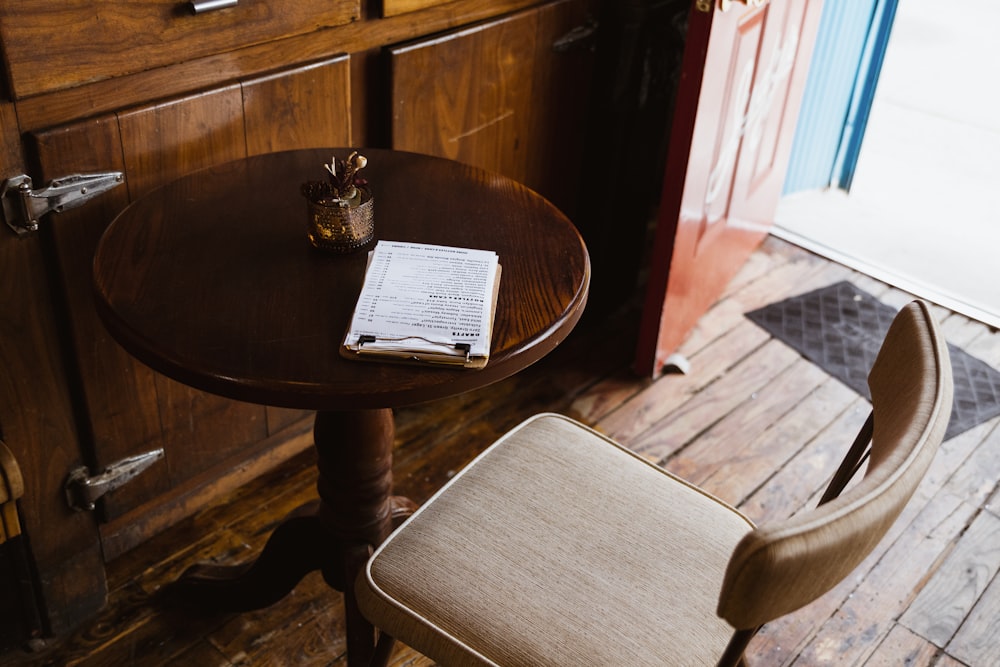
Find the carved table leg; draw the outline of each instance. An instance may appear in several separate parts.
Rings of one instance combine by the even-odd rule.
[[[340,561],[322,569],[328,584],[344,592],[345,619],[349,665],[367,665],[372,657],[376,640],[375,628],[360,614],[356,604],[353,584],[369,555],[369,548],[380,544],[392,531],[392,449],[394,437],[394,422],[391,409],[348,412],[321,412],[317,414],[314,432],[319,472],[318,488],[321,501],[319,515],[325,530],[339,538],[343,549]]]
[[[414,505],[408,499],[392,496],[392,450],[394,438],[394,421],[391,409],[316,413],[314,436],[319,474],[317,485],[320,500],[293,513],[274,531],[257,560],[247,565],[225,567],[198,565],[188,570],[174,586],[173,594],[220,610],[243,611],[267,606],[282,598],[310,571],[319,569],[330,586],[343,592],[349,661],[350,665],[369,665],[375,649],[376,630],[358,611],[354,591],[354,581],[366,562],[371,549],[381,543],[398,523],[412,512]]]

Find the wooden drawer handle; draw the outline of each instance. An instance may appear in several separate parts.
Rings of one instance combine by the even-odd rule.
[[[238,0],[193,0],[189,3],[191,8],[195,14],[236,6],[238,4]]]

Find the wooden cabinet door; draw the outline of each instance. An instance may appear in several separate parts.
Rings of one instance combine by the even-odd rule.
[[[579,181],[585,113],[589,99],[593,54],[586,44],[573,44],[559,39],[588,23],[592,4],[586,0],[563,0],[448,34],[390,48],[392,148],[446,157],[500,173],[526,184],[571,214]]]
[[[33,0],[29,3],[12,0],[0,0],[0,37],[3,41],[11,92],[18,99],[101,80],[305,34],[358,21],[362,14],[360,0],[298,0],[291,2],[276,0],[247,0],[225,9],[194,14],[190,3],[177,0],[143,0],[139,2],[92,2],[88,0]]]
[[[345,57],[307,66],[34,134],[33,143],[44,181],[66,174],[100,171],[124,171],[126,184],[81,207],[50,219],[49,225],[65,296],[70,342],[78,364],[80,392],[89,429],[91,468],[97,472],[120,458],[163,447],[165,458],[129,484],[104,497],[102,539],[109,559],[197,508],[198,504],[307,446],[305,413],[242,403],[196,391],[156,373],[130,357],[107,335],[94,310],[91,295],[91,263],[94,250],[105,227],[128,202],[164,183],[194,170],[261,152],[313,146],[350,145],[349,60]]]
[[[2,637],[24,639],[20,632],[37,637],[46,625],[54,633],[66,632],[79,620],[78,615],[92,612],[105,603],[106,585],[98,533],[91,517],[68,508],[60,491],[68,471],[81,464],[74,402],[60,348],[61,321],[54,296],[58,291],[46,266],[51,251],[43,235],[19,238],[4,227],[0,231],[0,439],[9,447],[24,477],[24,494],[17,503],[23,531],[22,545],[7,544],[8,554],[22,546],[29,547],[37,577],[23,579],[23,568],[13,568],[9,575],[18,581],[18,589],[5,587],[6,573],[0,573],[0,612],[11,610],[22,617],[13,621],[4,614]],[[0,162],[11,176],[24,171],[14,104],[0,101]],[[31,605],[29,587],[47,602],[38,613],[15,602]],[[0,568],[11,567],[11,560],[0,559]]]

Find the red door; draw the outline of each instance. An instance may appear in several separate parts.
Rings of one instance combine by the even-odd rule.
[[[691,10],[669,148],[635,365],[637,372],[658,377],[666,357],[673,353],[702,314],[717,300],[729,281],[768,233],[780,196],[823,0],[747,0],[750,6],[723,0],[697,0]]]

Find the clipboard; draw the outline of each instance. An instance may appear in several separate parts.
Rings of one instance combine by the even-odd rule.
[[[364,282],[341,348],[342,355],[354,359],[442,365],[460,368],[482,368],[488,363],[501,271],[498,255],[491,251],[404,242],[380,241],[369,255]]]

